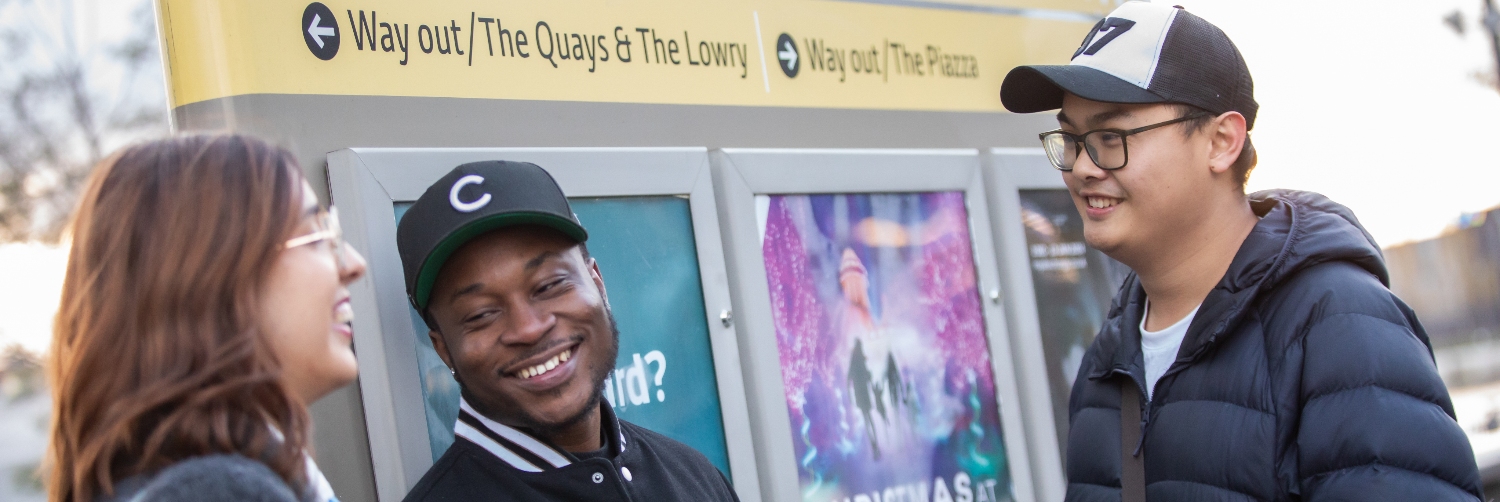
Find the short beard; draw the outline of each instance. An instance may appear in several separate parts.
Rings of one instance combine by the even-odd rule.
[[[611,309],[606,302],[604,309],[611,338],[611,342],[604,359],[605,363],[593,369],[594,388],[584,406],[575,414],[560,421],[548,423],[539,420],[530,414],[523,403],[513,402],[496,403],[497,407],[487,406],[468,393],[461,380],[458,381],[463,397],[482,414],[490,418],[510,415],[505,422],[515,427],[529,431],[535,436],[550,440],[562,431],[575,426],[588,417],[590,412],[598,407],[602,399],[605,384],[613,371],[619,350],[619,330]],[[514,410],[514,414],[494,413],[498,410]]]

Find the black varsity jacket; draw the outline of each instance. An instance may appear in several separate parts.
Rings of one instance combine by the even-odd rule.
[[[617,418],[607,403],[600,407],[607,453],[602,457],[582,459],[518,429],[488,420],[463,401],[455,428],[455,441],[405,498],[407,502],[442,501],[739,501],[728,481],[705,456],[687,445]]]

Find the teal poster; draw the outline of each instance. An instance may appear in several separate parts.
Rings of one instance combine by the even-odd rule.
[[[688,199],[670,196],[569,199],[574,211],[589,233],[588,250],[598,263],[620,331],[620,348],[615,370],[605,385],[605,397],[620,418],[681,441],[701,452],[729,477],[729,467]],[[453,441],[453,428],[458,409],[459,389],[427,338],[427,328],[417,312],[410,310],[413,329],[417,332],[419,368],[421,376],[433,459],[440,457]],[[399,221],[409,204],[398,204],[395,216]]]

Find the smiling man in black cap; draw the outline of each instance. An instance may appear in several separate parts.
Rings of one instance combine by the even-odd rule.
[[[1129,1],[1095,25],[1066,66],[1019,66],[1002,83],[1001,99],[1009,111],[1027,113],[1058,109],[1059,130],[1040,134],[1049,159],[1061,174],[1085,223],[1086,242],[1132,268],[1081,367],[1070,400],[1067,501],[1104,501],[1479,500],[1481,493],[1474,457],[1434,365],[1427,335],[1411,310],[1388,290],[1388,277],[1379,248],[1348,209],[1314,193],[1280,190],[1245,195],[1244,185],[1257,160],[1248,136],[1258,111],[1249,70],[1234,45],[1220,29],[1181,8]]]
[[[408,495],[406,500],[544,500],[737,501],[725,477],[701,453],[672,439],[617,419],[602,399],[603,382],[613,369],[618,351],[618,336],[601,275],[584,244],[588,237],[552,176],[532,163],[489,161],[461,165],[432,185],[410,208],[398,227],[398,241],[411,303],[426,319],[435,351],[452,370],[462,395],[454,442]]]

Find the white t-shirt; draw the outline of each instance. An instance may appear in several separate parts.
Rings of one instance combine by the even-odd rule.
[[[1181,345],[1192,321],[1201,306],[1201,304],[1183,318],[1172,325],[1160,331],[1152,332],[1146,330],[1146,323],[1150,310],[1148,298],[1140,324],[1141,344],[1145,366],[1147,399],[1150,400],[1156,384],[1176,359]]]

